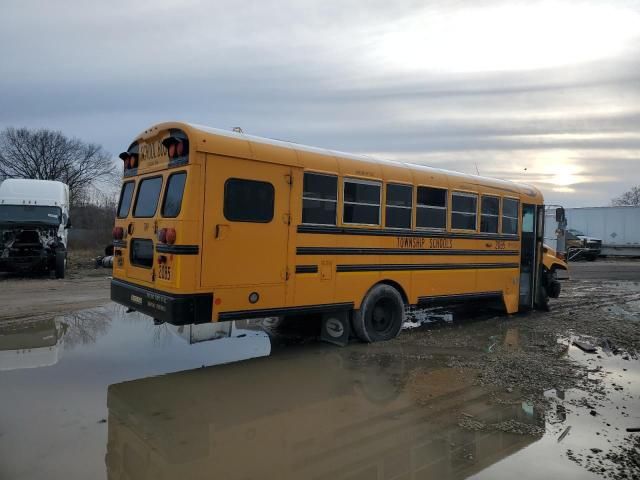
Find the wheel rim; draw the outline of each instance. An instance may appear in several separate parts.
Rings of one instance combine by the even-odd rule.
[[[393,328],[396,318],[396,313],[393,300],[386,298],[382,298],[376,302],[376,303],[373,307],[371,315],[371,326],[374,331],[379,334],[386,334]]]

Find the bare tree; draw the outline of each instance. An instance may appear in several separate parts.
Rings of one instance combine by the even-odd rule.
[[[640,206],[640,186],[635,186],[628,191],[624,193],[620,196],[612,200],[612,206]]]
[[[24,178],[50,180],[57,180],[69,185],[71,202],[75,203],[89,195],[92,186],[98,188],[102,185],[112,185],[115,172],[115,165],[110,156],[100,145],[83,142],[75,138],[69,138],[60,132],[45,129],[31,130],[24,128],[8,128],[0,133],[0,178]]]

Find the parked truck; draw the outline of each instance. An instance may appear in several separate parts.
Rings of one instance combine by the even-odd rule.
[[[592,243],[594,247],[599,247],[599,254],[605,256],[640,256],[640,206],[622,206],[620,207],[601,207],[569,208],[565,209],[568,229],[576,232],[582,235],[587,244]],[[600,241],[600,245],[595,240]]]
[[[71,226],[69,218],[69,190],[66,184],[56,181],[24,179],[6,179],[0,185],[0,271],[25,272],[53,272],[57,278],[64,278],[67,258],[67,229]]]

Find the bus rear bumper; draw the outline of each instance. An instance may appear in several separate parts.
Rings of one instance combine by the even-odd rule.
[[[111,300],[115,302],[150,316],[155,319],[175,325],[181,325],[211,322],[212,316],[213,294],[187,294],[177,295],[151,289],[120,280],[112,279],[111,284]]]

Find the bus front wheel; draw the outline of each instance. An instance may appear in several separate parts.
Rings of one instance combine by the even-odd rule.
[[[401,294],[394,288],[385,284],[378,284],[369,291],[363,301],[359,310],[355,310],[353,314],[352,326],[357,337],[364,342],[386,341],[394,338],[400,333],[404,319],[404,303]]]

